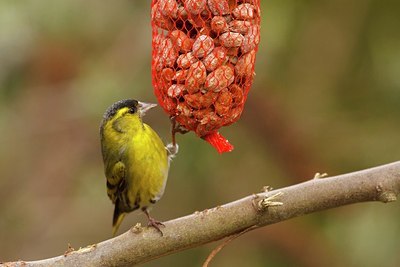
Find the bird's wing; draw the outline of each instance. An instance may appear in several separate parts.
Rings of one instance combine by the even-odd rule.
[[[114,204],[119,194],[124,191],[126,184],[126,169],[125,165],[121,160],[110,166],[110,170],[106,173],[108,173],[107,178],[107,194]]]
[[[127,171],[125,165],[122,161],[118,161],[113,165],[110,178],[107,178],[107,193],[110,198],[115,205],[112,224],[113,226],[112,234],[115,236],[122,221],[125,215],[124,202],[127,182],[126,184],[126,175]]]
[[[127,161],[122,156],[124,153],[109,150],[108,149],[109,153],[115,152],[117,153],[112,155],[115,157],[109,157],[104,161],[110,163],[106,165],[107,191],[109,197],[115,205],[112,226],[113,224],[113,236],[115,236],[122,221],[126,213],[130,208],[126,203],[128,201],[126,200],[128,167],[123,163]],[[109,162],[111,158],[116,158],[120,160],[118,161]],[[110,156],[110,154],[107,155]]]

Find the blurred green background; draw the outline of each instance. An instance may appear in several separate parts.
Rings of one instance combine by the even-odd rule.
[[[388,0],[264,0],[262,4],[262,39],[257,60],[257,75],[241,121],[221,131],[235,146],[233,153],[218,155],[208,144],[192,135],[178,136],[181,151],[173,163],[165,195],[152,211],[153,216],[164,221],[231,201],[259,191],[265,185],[279,188],[310,179],[317,172],[326,172],[332,176],[399,160],[400,152],[400,2]],[[63,254],[69,242],[75,249],[110,238],[113,207],[106,194],[99,142],[98,126],[105,109],[116,100],[131,97],[147,101],[156,101],[152,92],[150,70],[151,50],[150,1],[41,0],[1,0],[0,9],[0,262],[20,259],[33,260]],[[213,266],[400,266],[400,204],[364,203],[310,215],[254,231],[241,237],[224,249],[214,260]],[[142,266],[200,266],[217,242],[156,260]],[[146,116],[146,121],[158,131],[165,141],[169,141],[169,122],[167,116],[159,109]],[[120,232],[139,222],[146,223],[143,213],[137,212],[126,217]]]

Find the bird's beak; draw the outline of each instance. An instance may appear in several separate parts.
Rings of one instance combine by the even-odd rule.
[[[151,103],[139,102],[139,107],[141,116],[144,116],[146,112],[152,108],[156,107],[157,105],[158,104]]]

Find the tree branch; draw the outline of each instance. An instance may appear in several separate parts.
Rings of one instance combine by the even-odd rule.
[[[260,227],[314,212],[349,204],[368,201],[380,201],[385,203],[395,201],[400,191],[400,161],[389,164],[365,170],[323,179],[315,179],[274,191],[261,193],[256,196],[249,196],[233,202],[207,210],[165,222],[166,226],[163,230],[163,237],[155,230],[151,228],[136,226],[118,237],[74,251],[68,251],[64,255],[48,259],[28,262],[23,261],[6,263],[0,266],[44,266],[128,266],[148,261],[183,250],[221,239],[255,226]],[[283,193],[275,200],[283,203],[283,206],[271,206],[262,211],[256,209],[253,203],[258,203],[262,200],[277,194],[279,192]]]

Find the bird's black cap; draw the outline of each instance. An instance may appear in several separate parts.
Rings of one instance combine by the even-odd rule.
[[[127,107],[131,109],[131,111],[129,112],[133,113],[137,112],[138,107],[139,103],[137,100],[131,99],[125,99],[116,102],[109,107],[104,114],[103,119],[105,121],[113,117],[117,112],[119,109]]]

